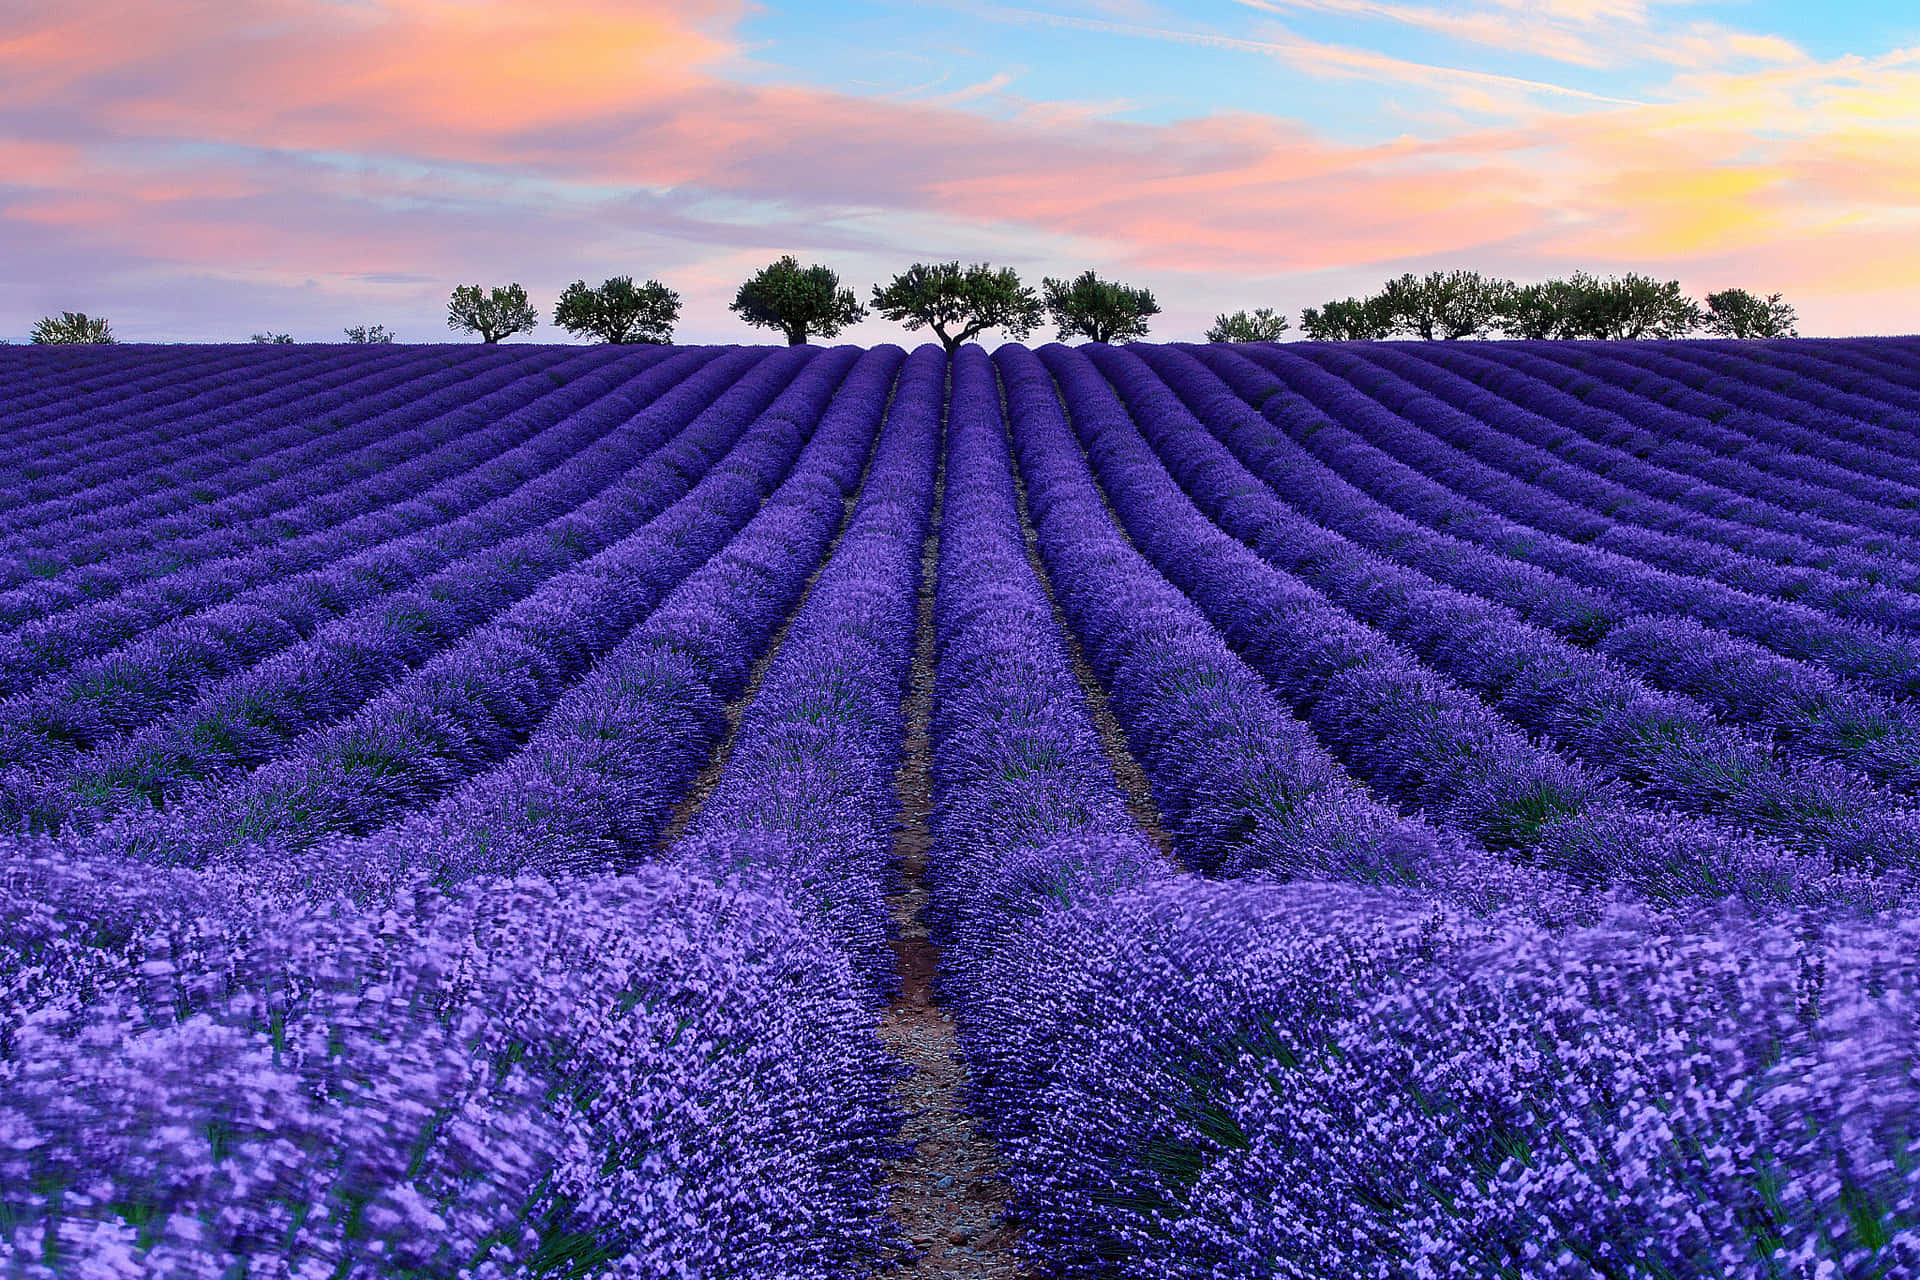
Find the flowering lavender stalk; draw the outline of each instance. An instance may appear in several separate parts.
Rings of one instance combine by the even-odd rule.
[[[1181,880],[1048,917],[1047,927],[1011,935],[979,983],[984,1103],[1013,1174],[1028,1248],[1058,1277],[1395,1277],[1410,1274],[1657,1277],[1894,1276],[1920,1264],[1920,1176],[1914,1137],[1920,1106],[1912,1010],[1920,976],[1912,921],[1873,929],[1791,920],[1765,926],[1706,920],[1678,929],[1629,914],[1563,933],[1503,918],[1466,918],[1417,898],[1321,885],[1199,885]]]
[[[380,907],[275,905],[251,893],[245,877],[162,870],[42,853],[7,863],[0,966],[0,1269],[36,1280],[67,1275],[473,1276],[572,1275],[854,1276],[872,1265],[890,1232],[876,1173],[893,1148],[888,1066],[842,957],[809,934],[780,901],[660,869],[621,879],[475,881],[448,895],[415,887]]]

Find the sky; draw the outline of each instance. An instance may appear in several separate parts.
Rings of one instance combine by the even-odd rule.
[[[778,341],[727,311],[738,282],[782,253],[833,266],[861,295],[913,261],[959,259],[1013,266],[1030,282],[1091,269],[1156,291],[1155,338],[1196,339],[1216,313],[1266,305],[1287,312],[1370,289],[1397,273],[1464,267],[1529,281],[1580,269],[1674,277],[1696,295],[1734,285],[1788,296],[1807,335],[1920,332],[1920,6],[1886,0],[895,0],[0,0],[0,335],[20,339],[38,316],[67,309],[107,315],[122,341],[236,341],[263,329],[332,342],[346,324],[383,323],[409,341],[451,341],[444,301],[455,284],[522,282],[544,314],[532,341],[567,339],[550,321],[552,302],[572,279],[659,278],[683,295],[679,341]],[[894,323],[868,319],[842,340],[917,342]]]

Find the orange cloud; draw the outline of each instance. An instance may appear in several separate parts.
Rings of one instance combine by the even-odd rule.
[[[1338,142],[1301,124],[1240,112],[1148,125],[1054,102],[999,116],[970,110],[971,91],[918,102],[728,79],[743,0],[466,0],[144,0],[39,9],[0,36],[0,126],[23,135],[0,145],[0,221],[176,268],[351,291],[366,276],[466,275],[473,260],[569,273],[586,253],[666,256],[693,281],[725,281],[744,257],[786,247],[883,259],[971,251],[1056,273],[1087,259],[1235,284],[1297,272],[1360,275],[1450,262],[1515,273],[1656,268],[1712,288],[1735,282],[1825,296],[1919,285],[1920,55],[1773,63],[1749,72],[1689,72],[1640,105],[1535,93],[1523,82],[1427,68],[1434,94],[1497,93],[1510,124],[1366,145]],[[1324,61],[1334,72],[1404,85],[1411,64],[1360,52],[1251,41],[1247,53]],[[1633,0],[1560,0],[1554,10],[1571,24],[1645,12]]]

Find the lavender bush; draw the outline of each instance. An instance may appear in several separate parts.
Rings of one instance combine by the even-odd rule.
[[[90,355],[0,348],[0,1273],[23,1276],[869,1278],[900,1251],[885,1190],[901,1124],[875,1010],[897,990],[894,863],[914,654],[931,641],[925,917],[977,1124],[997,1143],[1026,1260],[1054,1279],[1456,1276],[1889,1280],[1920,1272],[1920,1072],[1914,838],[1920,831],[1920,343],[1895,341],[1529,343],[897,348],[110,348]]]

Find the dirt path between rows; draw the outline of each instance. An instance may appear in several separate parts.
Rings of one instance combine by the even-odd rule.
[[[940,960],[920,914],[928,898],[922,878],[931,839],[928,818],[932,808],[929,729],[934,684],[932,611],[938,558],[938,527],[944,500],[943,459],[922,563],[917,639],[906,706],[907,732],[905,759],[895,779],[902,806],[894,850],[902,881],[891,899],[898,935],[894,944],[902,990],[881,1018],[882,1041],[913,1070],[895,1086],[898,1104],[907,1115],[902,1137],[914,1147],[913,1154],[894,1163],[887,1178],[894,1211],[908,1245],[897,1261],[906,1274],[956,1280],[1018,1280],[1029,1275],[1014,1250],[1018,1232],[1001,1218],[1008,1190],[994,1144],[977,1132],[963,1101],[966,1076],[951,1015],[935,1004],[932,983]]]

